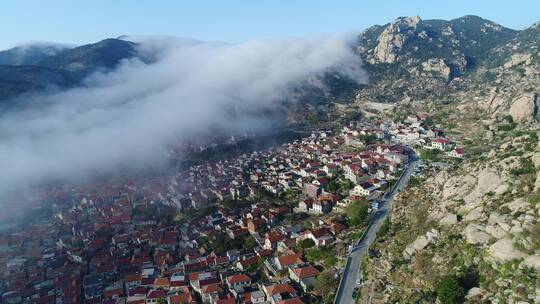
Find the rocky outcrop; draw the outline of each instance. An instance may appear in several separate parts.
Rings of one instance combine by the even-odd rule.
[[[500,239],[504,238],[508,236],[508,232],[504,230],[501,226],[497,225],[489,225],[485,227],[485,231],[495,238]]]
[[[414,34],[417,24],[421,21],[420,17],[416,16],[414,17],[400,17],[393,22],[384,29],[377,39],[377,45],[374,51],[373,58],[370,59],[370,63],[394,63],[398,57],[397,53],[403,46],[409,37]]]
[[[517,53],[519,54],[513,54],[510,59],[510,60],[505,63],[504,66],[505,69],[508,69],[518,65],[523,64],[529,65],[532,61],[533,57],[531,54],[523,54]]]
[[[530,204],[523,198],[518,198],[509,203],[504,205],[505,206],[510,209],[512,214],[515,214],[519,212],[523,212],[528,210],[530,206]]]
[[[440,224],[444,226],[450,226],[454,225],[458,222],[458,218],[456,214],[448,213],[450,214],[446,214],[440,221]]]
[[[523,260],[522,265],[526,267],[533,268],[540,271],[540,255],[533,255],[529,256]]]
[[[429,231],[424,235],[420,236],[412,243],[408,246],[407,246],[403,252],[403,255],[405,259],[409,259],[416,253],[423,250],[426,247],[431,243],[435,242],[439,237],[439,231],[435,229],[433,229]]]
[[[494,261],[499,262],[505,262],[517,259],[521,259],[527,256],[526,254],[514,248],[512,240],[508,239],[499,240],[489,247],[489,253],[491,257]]]
[[[478,173],[478,178],[476,187],[468,194],[463,198],[467,206],[462,206],[465,208],[473,206],[486,194],[490,192],[497,194],[501,194],[508,190],[508,186],[505,182],[504,176],[500,175],[492,168],[486,168]]]
[[[469,224],[465,229],[464,233],[467,243],[472,244],[486,244],[493,239],[491,235],[485,232],[484,231],[485,227],[481,225],[475,224]]]
[[[451,70],[450,66],[447,65],[443,59],[430,59],[427,61],[422,63],[422,69],[426,72],[435,73],[440,75],[447,80],[450,80],[451,74]]]
[[[489,113],[497,113],[502,109],[505,104],[505,100],[500,94],[500,93],[497,88],[492,88],[491,91],[490,95],[488,97],[485,101],[485,107],[488,109]]]
[[[529,122],[534,120],[536,115],[538,111],[538,106],[537,95],[530,93],[521,96],[512,101],[509,111],[509,113],[516,122]]]
[[[468,222],[475,221],[476,221],[482,218],[484,214],[483,209],[483,207],[479,206],[481,207],[477,207],[469,211],[464,218],[464,220]]]

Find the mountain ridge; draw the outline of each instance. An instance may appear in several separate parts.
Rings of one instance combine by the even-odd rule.
[[[324,87],[311,86],[313,92],[306,94],[304,100],[314,98],[314,104],[350,102],[357,98],[367,98],[383,102],[393,102],[408,98],[421,98],[431,94],[443,94],[448,91],[459,89],[464,81],[469,81],[476,78],[489,78],[518,52],[525,51],[540,38],[538,26],[533,25],[523,30],[514,30],[474,15],[468,15],[451,20],[422,19],[418,16],[412,17],[399,17],[388,24],[371,26],[359,35],[357,49],[364,63],[364,69],[369,73],[370,83],[366,85],[352,85],[346,80],[342,81],[326,77],[331,82],[319,81]],[[45,70],[38,68],[13,69],[0,65],[0,70],[5,69],[16,72],[11,82],[6,71],[2,73],[4,77],[0,83],[0,101],[15,97],[22,93],[36,93],[51,87],[65,89],[79,85],[84,77],[97,70],[112,70],[123,60],[139,56],[136,51],[137,44],[124,40],[111,38],[95,43],[67,49],[51,56],[42,56],[36,59],[24,61],[34,65],[52,69],[47,71],[55,75],[49,80],[41,76]],[[536,55],[532,54],[530,59],[524,58],[514,58],[516,62],[526,60],[537,62]],[[517,50],[512,49],[514,44],[519,46]]]
[[[19,57],[15,55],[22,50],[20,47],[0,52],[0,60],[11,65],[0,64],[0,103],[23,94],[29,94],[36,93],[51,89],[65,89],[74,87],[80,84],[85,77],[98,70],[112,70],[123,60],[136,57],[136,43],[117,39],[106,39],[99,42],[72,48],[66,48],[52,52],[48,52],[49,48],[35,47],[30,55]]]

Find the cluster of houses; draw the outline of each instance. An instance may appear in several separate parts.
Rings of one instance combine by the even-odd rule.
[[[323,268],[307,261],[298,251],[298,244],[309,239],[317,249],[342,241],[348,227],[343,223],[321,218],[311,229],[285,219],[294,212],[321,214],[331,213],[338,205],[347,205],[361,198],[376,199],[383,193],[389,181],[395,178],[414,153],[409,147],[409,131],[422,129],[421,118],[410,117],[407,123],[378,122],[368,125],[350,124],[335,132],[327,130],[313,132],[310,136],[268,150],[242,154],[236,157],[192,166],[172,176],[128,180],[124,177],[99,183],[60,188],[40,189],[39,196],[52,205],[52,218],[32,221],[17,231],[0,235],[0,290],[2,303],[207,303],[259,303],[286,304],[304,303]],[[170,210],[202,209],[212,206],[216,209],[209,214],[180,222],[161,220],[145,213],[150,208],[161,214]],[[225,237],[223,242],[245,244],[249,238],[254,246],[233,248],[220,252],[211,249],[203,240],[213,240],[216,236]],[[270,197],[287,191],[302,193],[295,209],[274,203]],[[423,130],[433,148],[447,151],[449,144],[439,130]],[[367,146],[366,138],[376,139],[379,143]],[[249,205],[233,205],[237,200],[250,201]],[[463,150],[455,149],[447,152],[460,156]],[[258,196],[263,190],[268,196]],[[344,192],[342,184],[349,184]]]
[[[134,200],[135,191],[126,190],[111,198],[98,196],[71,197],[70,204],[56,205],[53,220],[31,223],[20,231],[0,237],[0,264],[2,268],[2,303],[127,303],[131,304],[154,303],[257,303],[288,304],[305,303],[304,297],[312,287],[321,271],[295,252],[298,242],[308,239],[312,240],[315,248],[331,245],[342,236],[347,227],[339,222],[319,222],[316,228],[309,229],[284,223],[283,219],[291,210],[271,203],[255,203],[250,206],[232,209],[221,207],[211,214],[182,223],[163,223],[148,219],[134,211],[143,206]],[[245,240],[248,236],[256,241],[252,248],[239,247],[217,252],[204,247],[201,240],[217,234],[225,235],[230,240]],[[158,206],[169,207],[161,202]]]
[[[463,148],[458,147],[445,137],[447,133],[443,130],[437,128],[427,127],[425,123],[428,118],[427,114],[420,114],[416,115],[412,114],[407,117],[404,121],[397,122],[385,121],[377,125],[373,132],[377,135],[378,138],[385,138],[391,142],[399,142],[407,145],[411,147],[439,150],[445,152],[447,156],[457,158],[463,158],[464,154]]]
[[[330,131],[315,131],[308,137],[285,144],[277,148],[240,155],[234,158],[192,166],[176,175],[169,189],[167,199],[179,209],[194,208],[201,208],[226,200],[245,199],[253,196],[262,189],[274,195],[278,195],[289,190],[300,190],[307,194],[308,200],[302,202],[298,210],[319,213],[328,213],[338,204],[351,202],[361,196],[376,198],[386,186],[388,179],[393,179],[410,159],[413,151],[405,145],[399,143],[381,144],[371,149],[364,149],[360,152],[352,152],[347,149],[350,137],[359,138],[361,134],[377,134],[381,142],[386,143],[389,136],[388,130],[377,127],[353,124],[346,127],[335,135]],[[351,181],[354,187],[348,197],[338,197],[328,190],[329,181],[343,177]]]

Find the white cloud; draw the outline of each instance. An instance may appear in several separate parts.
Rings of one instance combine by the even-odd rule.
[[[225,129],[245,130],[261,125],[253,123],[257,118],[247,115],[261,109],[274,106],[285,98],[293,87],[310,77],[333,69],[360,81],[365,79],[349,36],[336,35],[329,37],[314,37],[267,41],[259,40],[238,44],[211,43],[185,39],[159,38],[137,38],[141,53],[157,54],[158,60],[150,65],[136,60],[125,61],[114,72],[94,74],[85,81],[85,86],[53,94],[38,96],[32,101],[33,108],[6,112],[0,115],[0,192],[45,181],[52,178],[78,178],[123,165],[135,166],[163,160],[165,148],[170,141],[206,131],[213,125]]]

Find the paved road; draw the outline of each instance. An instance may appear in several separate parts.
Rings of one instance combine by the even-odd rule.
[[[349,304],[354,302],[352,296],[360,270],[361,263],[369,247],[376,237],[376,235],[387,216],[392,206],[394,198],[397,192],[406,186],[410,178],[417,161],[412,161],[405,169],[402,175],[395,185],[392,191],[386,195],[380,204],[380,208],[374,215],[364,235],[363,236],[352,250],[348,258],[347,262],[340,285],[338,289],[334,303],[339,304]]]

